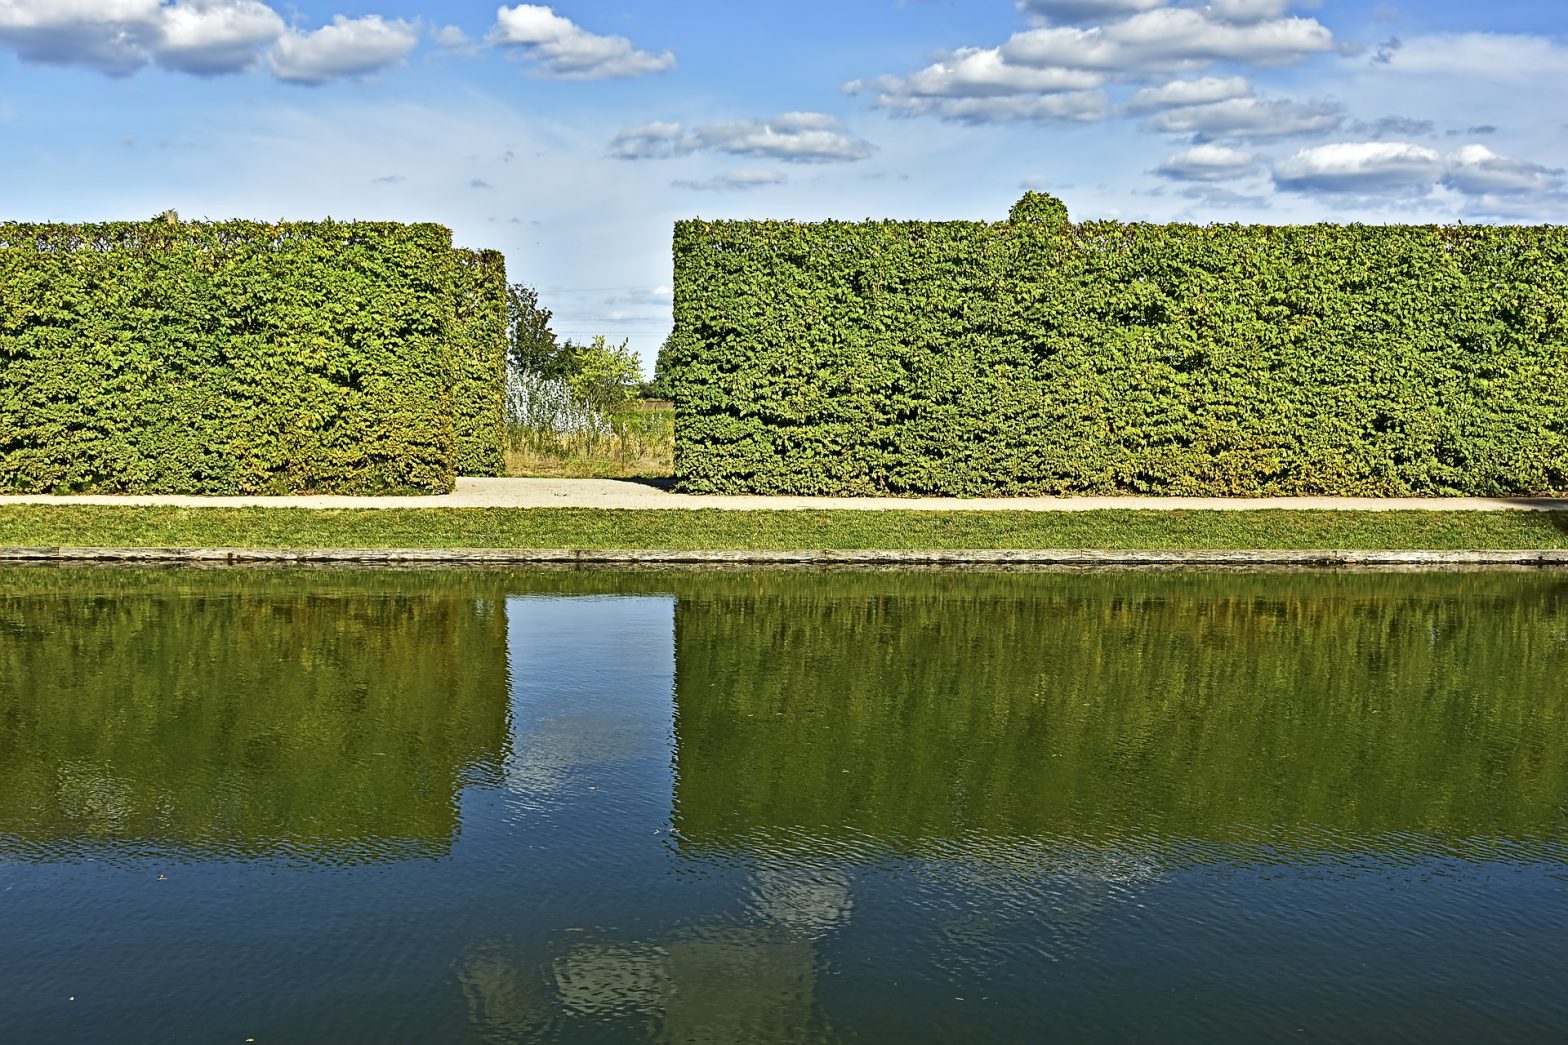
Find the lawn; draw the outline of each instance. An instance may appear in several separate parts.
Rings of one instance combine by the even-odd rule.
[[[1536,550],[1568,548],[1568,512],[1514,512],[1149,511],[1113,510],[1072,513],[1001,512],[629,510],[560,509],[381,509],[316,511],[296,508],[184,508],[68,505],[0,506],[0,547],[309,548],[456,548],[700,550],[907,550],[1074,549],[1139,550]]]

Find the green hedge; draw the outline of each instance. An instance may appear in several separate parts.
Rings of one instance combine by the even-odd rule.
[[[507,284],[504,258],[498,251],[456,251],[459,264],[460,288],[457,316],[459,326],[457,370],[458,375],[453,394],[457,474],[467,476],[500,476],[505,472],[505,373],[507,362]]]
[[[93,225],[0,225],[0,489],[17,492],[336,493],[444,492],[460,465],[491,473],[499,467],[501,372],[487,368],[504,350],[499,257],[455,252],[445,227],[383,223],[182,223],[161,221]]]
[[[1242,495],[1518,495],[1568,492],[1568,228],[1548,227],[1191,226],[1068,222],[1060,202],[1031,193],[1004,223],[868,223],[682,222],[675,232],[675,328],[665,365],[677,404],[676,471],[687,491],[817,494],[992,494],[1131,493]]]

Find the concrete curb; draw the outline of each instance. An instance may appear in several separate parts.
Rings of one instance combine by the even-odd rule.
[[[0,562],[287,564],[616,565],[806,565],[1107,566],[1289,566],[1312,567],[1395,566],[1495,566],[1568,567],[1568,550],[1194,550],[1190,551],[1022,550],[789,550],[717,551],[521,549],[235,549],[169,548],[0,548]]]

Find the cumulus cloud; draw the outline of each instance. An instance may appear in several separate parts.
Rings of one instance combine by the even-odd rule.
[[[1499,155],[1482,144],[1465,145],[1446,157],[1427,147],[1407,142],[1339,143],[1303,151],[1275,166],[1274,177],[1278,187],[1298,192],[1347,193],[1366,196],[1430,191],[1439,185],[1474,199],[1489,201],[1495,207],[1501,201],[1529,198],[1558,198],[1564,190],[1564,170]]]
[[[404,61],[419,42],[418,28],[410,22],[371,15],[354,19],[338,16],[331,25],[312,32],[291,31],[278,41],[267,60],[273,73],[279,80],[306,85],[316,85],[339,79],[368,75]]]
[[[1171,134],[1192,135],[1207,139],[1222,138],[1250,139],[1281,138],[1323,133],[1338,128],[1344,121],[1344,110],[1336,103],[1236,98],[1227,101],[1170,109],[1157,113],[1144,123],[1144,129]]]
[[[1564,171],[1525,161],[1510,159],[1497,154],[1484,145],[1474,144],[1461,147],[1448,158],[1448,167],[1442,183],[1467,195],[1514,195],[1557,192],[1562,189]]]
[[[1257,159],[1251,152],[1212,144],[1197,146],[1171,156],[1156,171],[1160,176],[1181,181],[1217,181],[1233,179],[1250,173],[1257,168]]]
[[[419,41],[416,27],[410,22],[373,16],[354,19],[339,17],[330,25],[313,32],[290,29],[279,14],[263,0],[0,0],[0,46],[14,50],[23,61],[85,67],[116,76],[129,75],[149,65],[205,77],[242,72],[257,66],[264,56],[269,71],[285,81],[314,84],[375,71],[405,59]]]
[[[279,40],[285,29],[283,21],[270,7],[255,0],[190,0],[163,9],[162,37],[153,59],[162,67],[200,75],[212,75],[240,71],[254,65],[260,49]]]
[[[500,7],[497,13],[497,22],[489,37],[491,44],[520,49],[525,56],[534,61],[540,74],[552,78],[590,80],[624,78],[669,70],[676,65],[673,52],[654,53],[637,49],[626,37],[594,34],[559,15],[549,6],[522,4],[514,7]]]
[[[845,86],[846,94],[875,88],[886,96],[912,99],[987,96],[1091,89],[1099,87],[1107,81],[1107,75],[1098,71],[1060,67],[1030,67],[1007,63],[999,49],[960,49],[952,55],[906,77],[882,76],[870,81],[855,81]]]
[[[261,51],[285,34],[285,24],[279,15],[261,0],[66,0],[3,0],[0,4],[0,46],[12,50],[25,62],[85,67],[116,76],[128,75],[150,65],[201,75],[243,72],[255,64]]]
[[[1165,0],[1018,0],[1018,9],[1026,14],[1034,15],[1058,23],[1072,23],[1091,22],[1117,18],[1148,11],[1162,6]]]
[[[1258,66],[1288,65],[1334,48],[1333,32],[1313,18],[1290,17],[1240,25],[1213,17],[1208,9],[1158,8],[1109,25],[1085,29],[1057,27],[1030,30],[1014,35],[1000,50],[1009,62],[1033,67],[1048,66],[1112,71],[1126,75],[1221,61]]]
[[[755,171],[734,171],[704,180],[678,180],[671,183],[672,187],[698,191],[740,191],[785,184],[788,179],[782,172],[757,170]]]
[[[845,132],[834,117],[817,113],[787,113],[765,121],[745,121],[697,126],[689,129],[678,123],[658,122],[620,132],[610,144],[609,153],[614,158],[631,160],[665,158],[708,152],[765,158],[797,163],[851,162],[867,158],[875,151],[870,144]]]
[[[1048,122],[1101,120],[1113,112],[1105,88],[1203,70],[1217,63],[1265,67],[1291,64],[1335,48],[1333,33],[1313,18],[1268,16],[1275,6],[1257,0],[1237,0],[1200,7],[1172,7],[1132,0],[1025,0],[1021,9],[1059,23],[1095,17],[1126,15],[1102,25],[1082,26],[1053,24],[1016,33],[999,47],[965,47],[942,56],[924,68],[902,76],[886,75],[845,84],[846,93],[870,95],[875,106],[907,115],[933,115],[944,119],[985,122],[1027,119]],[[1252,88],[1243,76],[1182,79],[1136,93],[1131,111],[1143,112],[1251,97]]]
[[[1217,103],[1252,96],[1254,92],[1251,83],[1244,77],[1237,76],[1228,78],[1208,77],[1196,80],[1174,80],[1159,87],[1142,89],[1132,96],[1127,107],[1130,112],[1139,113]]]
[[[1305,149],[1276,165],[1274,175],[1276,184],[1283,189],[1300,192],[1346,193],[1368,195],[1427,190],[1435,186],[1444,173],[1443,159],[1435,150],[1411,143],[1393,142],[1367,142],[1363,143],[1340,143]]]

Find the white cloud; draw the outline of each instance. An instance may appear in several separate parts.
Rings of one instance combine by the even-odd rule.
[[[1236,98],[1216,103],[1171,109],[1156,114],[1143,124],[1145,129],[1162,133],[1192,135],[1208,138],[1256,139],[1289,137],[1327,132],[1336,129],[1344,122],[1343,109],[1335,103]]]
[[[906,76],[885,75],[844,85],[847,94],[869,94],[877,107],[906,114],[927,114],[950,120],[989,122],[1029,119],[1043,122],[1090,121],[1110,116],[1109,99],[1099,91],[1115,84],[1147,83],[1153,77],[1202,70],[1217,63],[1270,67],[1291,64],[1335,48],[1333,32],[1312,18],[1262,18],[1268,7],[1238,1],[1225,7],[1176,7],[1142,4],[1129,17],[1092,27],[1056,25],[1019,32],[997,48],[961,48]],[[1131,111],[1142,112],[1249,97],[1253,89],[1243,76],[1179,80],[1137,92]],[[1125,5],[1043,1],[1025,5],[1025,11],[1060,18],[1133,11]],[[1243,7],[1260,17],[1239,22]]]
[[[547,6],[522,4],[510,8],[502,6],[497,13],[497,23],[490,36],[491,44],[521,48],[528,57],[535,60],[542,75],[556,78],[589,80],[633,77],[672,69],[676,63],[674,53],[667,51],[658,54],[637,49],[626,37],[593,34],[558,14]]]
[[[659,122],[623,131],[610,143],[609,154],[615,158],[632,160],[674,157],[702,152],[759,157],[799,163],[849,162],[868,158],[874,151],[870,144],[844,132],[834,117],[817,113],[787,113],[765,121],[745,121],[697,126],[688,130],[678,123]]]
[[[1185,181],[1215,181],[1232,179],[1252,172],[1257,166],[1257,159],[1251,152],[1212,144],[1197,146],[1171,156],[1155,172],[1170,179]]]
[[[687,154],[693,151],[692,140],[687,137],[683,125],[671,122],[656,122],[621,131],[611,143],[609,153],[615,158],[632,160],[666,158]]]
[[[332,24],[312,32],[290,31],[278,42],[269,56],[269,67],[278,79],[293,83],[316,85],[339,79],[363,76],[402,62],[417,45],[419,36],[415,24],[373,15],[355,19],[337,16]]]
[[[1443,184],[1467,195],[1511,195],[1552,193],[1562,190],[1564,171],[1525,161],[1510,159],[1497,154],[1484,145],[1474,144],[1465,146],[1450,155]]]
[[[1035,67],[1047,66],[1112,71],[1123,74],[1142,73],[1220,61],[1259,66],[1288,65],[1334,48],[1333,32],[1314,19],[1293,17],[1240,25],[1216,19],[1205,10],[1185,8],[1160,8],[1102,27],[1083,29],[1058,27],[1029,30],[1015,35],[1000,49],[1008,62]]]
[[[1236,76],[1227,78],[1207,77],[1196,80],[1175,80],[1156,88],[1148,88],[1138,91],[1127,104],[1128,111],[1136,113],[1209,104],[1253,96],[1253,87],[1245,77]]]
[[[1053,22],[1068,23],[1091,22],[1122,17],[1147,11],[1160,7],[1166,0],[1018,0],[1018,9],[1026,14],[1040,16]]]
[[[991,96],[1040,92],[1053,92],[1092,89],[1102,85],[1108,80],[1104,72],[1056,67],[1034,68],[1007,63],[999,49],[970,49],[961,50],[906,77],[883,76],[870,81],[854,81],[844,87],[846,94],[875,89],[885,98],[937,98]]]
[[[198,75],[214,75],[244,71],[255,64],[261,50],[280,38],[286,29],[283,20],[269,5],[255,0],[97,0],[0,0],[0,47],[10,48],[25,62],[86,67],[111,75],[129,75],[151,64]]]
[[[1279,187],[1298,192],[1377,194],[1432,189],[1444,175],[1443,158],[1434,150],[1410,143],[1390,142],[1363,143],[1340,143],[1305,149],[1276,165],[1273,178]]]
[[[752,171],[734,171],[704,180],[678,180],[671,183],[672,187],[698,191],[726,191],[747,190],[785,184],[788,179],[783,173],[774,171],[754,170]]]
[[[279,39],[284,33],[285,25],[281,17],[267,5],[256,0],[191,0],[163,9],[162,37],[154,60],[163,67],[200,75],[208,75],[238,71],[254,65],[259,50]]]

